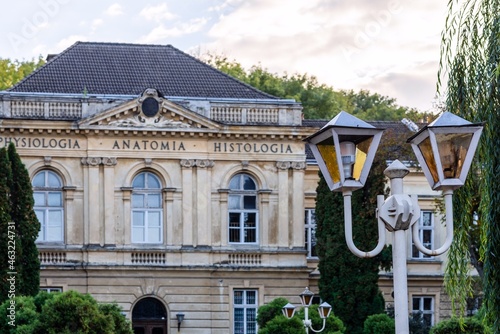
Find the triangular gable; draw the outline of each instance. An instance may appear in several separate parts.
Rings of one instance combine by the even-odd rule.
[[[209,129],[220,128],[219,124],[205,117],[168,100],[158,95],[157,89],[146,89],[141,97],[121,104],[117,106],[79,122],[79,127],[83,129],[112,129],[116,130],[121,129],[161,130],[162,129]]]

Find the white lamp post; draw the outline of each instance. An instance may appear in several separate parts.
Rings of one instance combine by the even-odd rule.
[[[452,192],[463,185],[472,161],[482,130],[482,124],[473,124],[448,112],[444,113],[433,122],[408,139],[433,190],[442,190],[445,199],[447,234],[445,243],[439,249],[431,250],[424,247],[418,237],[418,225],[414,223],[420,218],[420,209],[417,196],[410,196],[403,194],[403,179],[410,171],[397,159],[383,172],[390,180],[391,196],[386,199],[381,195],[377,196],[378,226],[379,241],[377,245],[372,251],[366,252],[359,250],[354,244],[352,236],[352,216],[351,201],[352,191],[363,187],[370,168],[383,131],[342,111],[319,131],[305,139],[309,144],[321,171],[327,183],[332,191],[342,191],[344,199],[344,215],[346,243],[351,252],[359,257],[366,258],[376,256],[383,249],[385,242],[385,233],[384,228],[394,233],[393,254],[394,299],[396,327],[396,334],[409,334],[406,251],[407,249],[405,231],[413,225],[413,241],[420,251],[428,255],[439,255],[447,251],[451,244],[453,236]]]
[[[318,330],[313,329],[312,322],[309,318],[308,310],[312,303],[314,295],[315,294],[310,291],[307,286],[304,291],[300,295],[301,303],[304,308],[305,319],[303,321],[306,333],[309,333],[309,329],[314,332],[318,333],[323,331],[326,325],[326,318],[330,315],[331,311],[331,306],[325,302],[320,305],[318,309],[319,314],[323,322],[322,329]],[[282,308],[283,314],[289,319],[293,317],[295,313],[295,306],[289,303]]]

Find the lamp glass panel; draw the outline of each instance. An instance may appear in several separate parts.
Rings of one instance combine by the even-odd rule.
[[[436,138],[437,144],[445,179],[452,178],[459,178],[461,173],[462,169],[473,135],[472,133],[454,133],[450,134],[444,133],[437,133]]]
[[[439,179],[438,176],[436,162],[433,152],[430,140],[430,137],[428,137],[418,144],[418,147],[421,153],[430,172],[433,179],[434,183],[437,183]]]
[[[316,145],[319,151],[331,177],[334,183],[340,182],[340,172],[334,144],[332,136],[326,140]]]
[[[368,152],[371,146],[373,139],[373,137],[369,137],[356,145],[356,155],[355,162],[353,168],[353,177],[355,180],[359,180],[361,176],[361,173],[365,164],[367,158]]]

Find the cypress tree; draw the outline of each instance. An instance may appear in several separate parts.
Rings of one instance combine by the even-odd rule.
[[[11,222],[10,213],[10,204],[9,199],[10,193],[9,186],[11,182],[12,175],[11,174],[10,163],[7,156],[7,150],[1,147],[0,152],[0,278],[1,276],[0,285],[0,303],[7,299],[10,283],[7,279],[9,270],[9,253],[8,240],[9,223]]]
[[[12,173],[12,181],[10,185],[10,199],[11,207],[10,216],[16,227],[16,246],[17,256],[16,260],[17,268],[17,289],[16,294],[21,295],[36,295],[39,291],[40,264],[38,254],[38,250],[35,242],[37,238],[40,228],[40,224],[33,209],[34,205],[33,193],[29,174],[16,151],[14,144],[10,143],[8,147],[8,157],[10,162]]]
[[[346,245],[344,230],[344,207],[342,193],[331,192],[322,176],[317,189],[316,216],[317,220],[317,243],[319,259],[319,270],[321,274],[319,281],[320,294],[322,298],[331,304],[335,313],[346,325],[348,333],[359,334],[363,332],[363,322],[370,315],[384,312],[384,301],[378,286],[378,276],[381,266],[387,267],[390,262],[387,252],[374,258],[366,259],[359,258],[352,254]],[[370,176],[364,188],[353,192],[352,199],[353,221],[353,238],[357,247],[362,250],[371,250],[376,246],[378,239],[378,231],[375,214],[377,194],[384,194],[384,178],[382,173],[374,172]]]
[[[392,256],[390,248],[386,248],[377,256],[373,258],[359,258],[351,253],[347,246],[345,239],[343,194],[339,192],[331,192],[320,172],[320,181],[317,188],[316,216],[317,224],[317,247],[319,259],[318,267],[321,274],[319,281],[320,294],[323,299],[332,305],[334,313],[343,321],[347,328],[347,333],[354,334],[359,334],[363,332],[363,325],[368,316],[384,312],[384,299],[378,287],[379,270],[390,270],[392,263]],[[383,172],[387,167],[387,161],[397,159],[404,161],[416,161],[409,144],[404,144],[409,132],[405,127],[386,129],[366,183],[364,187],[352,193],[353,241],[360,250],[369,251],[375,248],[378,241],[378,230],[376,214],[377,200],[377,195],[383,195],[387,198],[389,190],[386,186],[385,176]]]

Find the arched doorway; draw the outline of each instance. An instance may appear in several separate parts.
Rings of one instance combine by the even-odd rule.
[[[166,309],[162,302],[155,298],[148,297],[140,300],[134,307],[132,313],[132,322],[134,334],[167,334],[167,329],[168,319]]]

